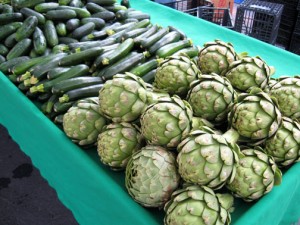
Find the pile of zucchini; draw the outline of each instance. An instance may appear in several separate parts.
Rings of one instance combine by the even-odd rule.
[[[163,58],[175,54],[179,54],[183,52],[191,57],[197,57],[198,49],[185,34],[172,26],[164,27],[151,23],[149,14],[130,8],[129,0],[123,0],[119,3],[115,0],[60,0],[56,1],[34,0],[13,0],[9,2],[3,0],[0,6],[0,69],[23,92],[31,99],[40,103],[40,109],[53,121],[60,123],[64,113],[77,101],[86,98],[98,96],[99,91],[106,80],[111,79],[116,73],[130,72],[142,77],[145,81],[151,83],[158,65]]]

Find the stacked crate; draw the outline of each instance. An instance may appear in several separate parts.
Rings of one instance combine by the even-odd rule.
[[[291,39],[290,45],[288,50],[296,54],[300,55],[300,0],[299,0],[297,8],[298,12],[298,14],[294,29]]]

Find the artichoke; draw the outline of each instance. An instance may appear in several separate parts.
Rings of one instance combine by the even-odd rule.
[[[242,150],[239,156],[239,162],[236,169],[236,175],[231,183],[227,184],[227,188],[237,197],[249,202],[260,198],[264,195],[271,191],[274,185],[278,185],[281,183],[282,175],[280,170],[279,170],[272,157],[267,155],[259,146],[254,149],[250,149],[252,148]]]
[[[270,77],[274,72],[274,68],[267,65],[261,58],[257,56],[258,57],[245,57],[230,64],[228,71],[225,75],[231,83],[234,88],[240,91],[245,92],[249,92],[252,87],[257,87],[263,90],[267,87]]]
[[[75,105],[70,108],[63,116],[63,129],[67,136],[71,138],[72,141],[82,146],[87,146],[95,144],[98,136],[107,122],[107,120],[99,111],[99,106],[98,101],[92,99],[84,101],[80,101]]]
[[[179,185],[180,177],[177,171],[175,155],[174,157],[173,153],[160,146],[153,146],[149,145],[142,148],[141,150],[134,153],[133,154],[128,163],[126,168],[125,185],[129,193],[133,199],[142,205],[148,207],[162,207],[169,199],[172,193]]]
[[[300,79],[299,75],[294,77],[281,77],[276,84],[271,87],[269,94],[277,100],[279,109],[284,116],[289,117],[293,119],[299,119],[300,117]]]
[[[198,66],[203,74],[217,73],[219,75],[224,75],[227,71],[230,64],[235,61],[239,59],[237,54],[234,49],[231,43],[226,43],[222,41],[218,40],[213,41],[215,42],[208,42],[204,44],[204,48],[203,48],[199,51],[198,60]]]
[[[195,63],[187,56],[170,56],[165,59],[158,67],[155,75],[154,84],[153,82],[154,87],[160,90],[163,90],[167,92],[172,95],[174,94],[185,97],[189,89],[190,83],[195,80],[199,77],[201,73],[199,69]]]
[[[191,107],[187,102],[181,99],[177,96],[174,96],[170,98],[160,98],[157,103],[149,105],[143,113],[140,120],[141,126],[141,130],[142,134],[145,138],[149,144],[155,145],[159,145],[171,148],[174,148],[178,145],[182,138],[186,136],[190,132],[192,128],[192,120],[193,116]]]
[[[261,144],[265,139],[273,136],[277,130],[281,123],[281,114],[276,104],[267,94],[256,88],[253,88],[249,94],[247,93],[240,94],[237,101],[234,105],[232,109],[229,114],[229,122],[230,126],[238,131],[241,137],[240,140],[242,142],[248,142],[249,144],[256,145]]]
[[[274,136],[266,140],[265,145],[265,150],[269,155],[273,156],[274,159],[278,166],[284,167],[292,164],[295,162],[300,160],[300,124],[296,121],[295,121],[283,116],[281,125],[277,131]]]
[[[100,159],[104,164],[110,166],[114,170],[120,170],[125,169],[127,163],[133,152],[137,151],[142,147],[142,143],[143,139],[139,131],[139,128],[132,124],[124,122],[122,123],[114,123],[107,125],[104,129],[104,131],[99,134],[98,139],[98,148],[97,148]]]
[[[147,105],[147,87],[145,82],[139,77],[133,74],[129,73],[123,74],[118,74],[114,76],[112,80],[108,80],[103,87],[99,92],[99,98],[100,110],[106,117],[110,119],[114,122],[131,122],[137,120]]]
[[[230,130],[223,135],[217,134],[207,128],[205,131],[200,130],[191,132],[188,137],[183,140],[178,146],[179,153],[177,157],[178,169],[179,173],[184,181],[195,184],[208,186],[213,189],[219,189],[227,182],[231,182],[235,174],[235,165],[238,160],[237,152],[239,151],[239,147],[235,143],[238,139],[238,135],[236,131]]]
[[[214,73],[210,75],[203,75],[196,81],[192,82],[190,89],[188,93],[187,100],[193,108],[194,115],[201,117],[215,123],[223,123],[227,121],[227,115],[233,104],[236,98],[236,94],[232,86],[228,80]]]
[[[164,220],[164,225],[229,225],[231,221],[230,211],[231,213],[234,209],[232,208],[234,199],[232,195],[228,194],[216,194],[213,190],[209,188],[204,186],[191,185],[184,188],[178,190],[173,193],[171,199],[165,204],[164,210],[166,213]]]

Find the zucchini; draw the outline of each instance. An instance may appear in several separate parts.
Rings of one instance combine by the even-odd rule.
[[[59,65],[62,66],[66,66],[75,65],[81,63],[85,63],[83,62],[91,60],[96,57],[103,52],[103,48],[99,47],[95,47],[97,48],[93,48],[85,50],[81,52],[77,52],[66,56],[62,58],[59,62]]]
[[[106,38],[107,36],[106,30],[115,28],[116,27],[121,26],[121,23],[120,22],[116,22],[111,25],[105,27],[100,31],[95,31],[88,35],[91,41],[92,40],[97,40]]]
[[[54,10],[58,8],[59,6],[59,4],[55,2],[48,2],[46,3],[41,3],[35,6],[34,9],[36,11],[40,13],[45,13],[50,10]]]
[[[98,75],[97,70],[97,66],[98,68],[100,64],[101,66],[103,58],[106,57],[106,56],[111,54],[114,50],[111,50],[109,51],[104,52],[95,59],[92,66],[91,65],[90,72],[93,73],[97,73]]]
[[[80,39],[85,36],[92,33],[92,32],[95,28],[95,24],[93,22],[89,22],[85,24],[81,26],[80,26],[77,28],[72,32],[71,37],[76,39]]]
[[[120,4],[123,6],[127,7],[125,8],[130,8],[130,4],[129,0],[121,0]]]
[[[163,27],[165,28],[162,28],[152,35],[148,37],[145,37],[140,40],[140,47],[145,49],[149,49],[148,48],[159,40],[169,32],[169,29],[167,27]]]
[[[53,21],[49,20],[47,20],[45,24],[44,30],[44,34],[47,41],[47,43],[50,47],[54,47],[55,46],[59,43],[58,41],[58,37]]]
[[[44,0],[12,0],[11,2],[13,7],[17,9],[26,8],[24,7],[32,8],[36,6],[38,4],[43,3],[46,1]]]
[[[138,64],[144,60],[145,60],[146,54],[147,53],[140,53],[133,51],[127,55],[127,56],[113,64],[109,66],[102,69],[97,75],[98,76],[102,78],[103,80],[107,80],[112,79],[112,78],[115,74],[122,73],[126,71],[128,71]]]
[[[36,27],[33,36],[33,42],[34,50],[35,50],[37,54],[41,55],[44,54],[47,48],[47,43],[46,38],[44,34],[40,28]]]
[[[180,35],[179,33],[175,31],[171,31],[171,32],[162,37],[161,39],[151,46],[148,50],[151,55],[154,55],[158,49],[170,43],[176,42],[179,41],[180,37]]]
[[[60,97],[56,95],[51,95],[47,102],[46,103],[45,111],[44,112],[49,114],[50,113],[54,110],[53,109],[55,102],[57,102],[58,98]]]
[[[0,55],[5,56],[9,53],[9,49],[5,46],[6,45],[0,44]]]
[[[59,43],[63,44],[67,44],[68,45],[72,43],[78,43],[78,40],[73,38],[67,37],[58,37]]]
[[[17,42],[15,38],[16,37],[16,33],[14,33],[10,35],[5,39],[4,44],[5,46],[11,49],[12,48],[17,44]]]
[[[89,17],[91,18],[85,18],[81,19],[81,24],[86,24],[90,22],[94,23],[95,25],[95,29],[98,30],[102,29],[105,25],[105,21],[103,19],[99,18],[95,18]]]
[[[19,11],[26,17],[34,16],[36,17],[38,21],[38,25],[44,25],[46,21],[45,16],[40,13],[35,11],[35,10],[28,8],[23,8]]]
[[[90,2],[86,4],[86,7],[88,11],[92,14],[104,11],[108,11],[103,7],[101,6],[91,2]]]
[[[97,97],[99,94],[99,92],[103,86],[103,84],[96,84],[85,87],[83,87],[71,90],[67,92],[61,97],[60,96],[59,100],[61,103],[78,100],[79,99],[90,97]]]
[[[69,67],[56,67],[48,71],[47,75],[47,79],[50,80],[54,79],[58,77],[62,74],[66,72],[71,68]]]
[[[120,26],[114,27],[110,29],[106,29],[106,33],[109,35],[112,35],[126,29],[130,29],[133,28],[136,23],[134,22],[130,22],[132,23],[127,23]]]
[[[10,35],[16,32],[18,28],[22,26],[22,23],[20,22],[14,22],[3,26],[0,26],[0,41],[4,40],[5,39]]]
[[[31,50],[29,54],[30,59],[31,58],[35,58],[39,57],[39,54],[37,54],[34,48],[32,49]]]
[[[156,52],[156,56],[160,58],[165,58],[172,55],[176,52],[182,49],[187,47],[191,47],[192,45],[192,41],[189,39],[185,39],[177,42],[167,44],[159,48]]]
[[[77,16],[77,18],[83,19],[84,18],[89,18],[91,15],[91,13],[87,10],[83,8],[78,7],[66,6],[59,6],[58,9],[69,10],[74,10],[76,12]]]
[[[134,18],[140,20],[149,19],[150,21],[150,15],[146,13],[144,13],[140,11],[129,11],[127,17],[128,18]]]
[[[80,20],[76,18],[77,19],[71,19],[66,22],[66,27],[68,31],[72,31],[79,27],[81,23],[80,24]]]
[[[60,76],[55,79],[48,81],[45,82],[36,86],[31,87],[30,90],[32,93],[39,92],[49,92],[52,88],[55,85],[64,80],[76,77],[89,75],[88,74],[89,68],[87,65],[83,64],[79,64],[70,68],[71,69],[64,73]]]
[[[32,40],[28,38],[26,38],[16,44],[9,52],[6,57],[7,59],[8,60],[22,56],[26,55],[30,50],[32,42]]]
[[[39,94],[38,97],[38,101],[40,102],[44,102],[47,103],[45,102],[49,100],[48,99],[53,95],[51,93],[41,93],[43,94]],[[42,105],[46,106],[46,104],[45,104]],[[43,112],[45,112],[44,109]]]
[[[65,52],[68,53],[69,51],[69,46],[65,44],[59,44],[52,48],[52,53],[56,54],[59,53]]]
[[[7,13],[13,13],[14,9],[13,11],[13,7],[11,7],[11,6],[7,4],[3,4],[2,6],[1,4],[1,13],[4,13],[2,14]]]
[[[159,28],[158,25],[154,25],[149,28],[147,26],[148,30],[147,31],[138,36],[134,38],[134,42],[136,46],[139,46],[140,45],[140,41],[144,38],[146,38],[152,35],[157,32]]]
[[[0,71],[4,73],[5,74],[6,74],[17,64],[21,62],[25,62],[29,59],[31,59],[27,56],[22,56],[20,57],[14,58],[10,60],[8,60],[0,64]]]
[[[131,31],[127,32],[124,35],[123,33],[122,39],[123,41],[129,38],[133,38],[132,39],[144,33],[149,29],[146,28],[139,28],[135,29]]]
[[[152,70],[156,69],[159,65],[159,63],[163,60],[161,59],[152,59],[148,61],[139,65],[138,65],[130,70],[129,72],[134,74],[140,77],[144,76],[146,74]]]
[[[116,1],[118,0],[87,0],[88,3],[93,3],[97,4],[101,6],[108,6],[113,5],[118,2]]]
[[[52,87],[52,93],[55,94],[62,94],[68,91],[93,85],[98,84],[102,84],[103,82],[101,78],[99,77],[74,77],[76,78],[71,78],[60,82]]]
[[[30,38],[34,31],[37,26],[38,22],[37,18],[35,16],[31,16],[27,18],[26,18],[22,25],[16,32],[16,36],[15,38],[18,42],[26,38]]]
[[[115,15],[118,20],[124,20],[128,18],[128,10],[120,10],[116,12]]]
[[[110,11],[103,11],[101,12],[95,13],[91,15],[91,17],[96,18],[100,18],[106,21],[106,22],[111,21],[115,19],[115,13],[114,13]]]
[[[59,36],[65,36],[67,35],[67,31],[65,23],[61,23],[63,22],[56,24],[55,29],[56,27],[56,31],[58,35]]]
[[[115,63],[115,62],[129,54],[129,52],[133,49],[134,45],[133,39],[132,38],[128,38],[130,39],[127,39],[116,48],[111,54],[106,56],[102,59],[101,63],[98,67],[101,65],[106,65]]]
[[[184,48],[174,53],[173,55],[186,55],[191,58],[196,57],[194,56],[198,56],[199,50],[197,46],[194,46],[190,47]]]
[[[29,90],[29,87],[25,86],[25,84],[23,83],[19,83],[18,85],[18,89],[22,91],[23,92],[25,92]]]
[[[70,9],[56,9],[54,10],[49,10],[45,15],[45,16],[48,20],[57,21],[64,21],[78,17],[75,11]]]
[[[107,10],[115,13],[121,10],[127,10],[127,9],[126,7],[121,5],[117,3],[116,4],[108,6],[104,6],[105,10],[106,8]]]
[[[75,52],[78,52],[93,48],[98,47],[102,47],[104,51],[106,51],[115,48],[116,44],[118,44],[119,46],[119,43],[116,43],[115,40],[115,39],[108,38],[101,41],[98,41],[82,42],[77,43],[82,45],[78,46],[80,47],[75,48]],[[113,46],[112,48],[110,47]]]
[[[185,40],[183,39],[187,39],[187,37],[185,33],[179,29],[174,27],[175,26],[168,26],[170,32],[171,31],[175,31],[179,33],[180,35],[180,39]]]
[[[58,101],[56,102],[55,103],[53,108],[55,112],[63,113],[67,112],[69,108],[71,108],[74,103],[74,101],[70,101],[65,103],[62,103]]]
[[[6,58],[2,55],[0,55],[0,64],[4,63],[6,60]]]
[[[157,69],[154,69],[150,71],[141,77],[144,81],[148,83],[152,83],[154,80],[156,72]]]
[[[56,115],[54,119],[53,118],[53,122],[59,126],[62,126],[63,124],[63,120],[64,114],[59,114],[61,115]]]
[[[71,3],[70,1],[69,6],[80,8],[84,6],[83,2],[80,0],[71,0]]]
[[[72,0],[58,0],[59,5],[61,6],[65,5],[69,5]]]
[[[14,74],[11,74],[7,76],[12,83],[17,84],[18,82],[18,76]],[[1,55],[0,58],[1,60]]]
[[[6,13],[4,14],[0,14],[0,25],[3,25],[8,24],[12,22],[19,22],[23,21],[23,15],[20,13]]]
[[[124,20],[122,20],[122,23],[126,23],[135,22],[139,22],[139,20],[134,18],[128,18]]]

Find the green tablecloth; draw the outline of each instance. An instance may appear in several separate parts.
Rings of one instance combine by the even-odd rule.
[[[30,156],[35,166],[40,169],[42,175],[57,192],[61,202],[71,210],[80,225],[154,225],[163,224],[163,212],[156,209],[146,209],[134,202],[128,195],[124,186],[124,174],[111,171],[100,163],[95,150],[82,150],[74,144],[49,120],[0,72],[0,123],[6,127],[13,138],[25,153]],[[238,51],[247,51],[251,55],[259,55],[271,65],[275,66],[277,71],[275,76],[288,75],[294,75],[300,72],[300,57],[243,35],[218,26],[146,0],[131,0],[132,7],[151,14],[151,21],[163,26],[172,25],[184,31],[196,44],[201,45],[205,42],[213,40],[217,38],[226,41],[232,42]],[[286,225],[297,221],[300,216],[300,163],[297,163],[284,174],[283,181],[281,185],[273,189],[270,193],[254,204],[250,204],[239,201],[234,204],[236,209],[232,216],[234,225],[278,225]]]

